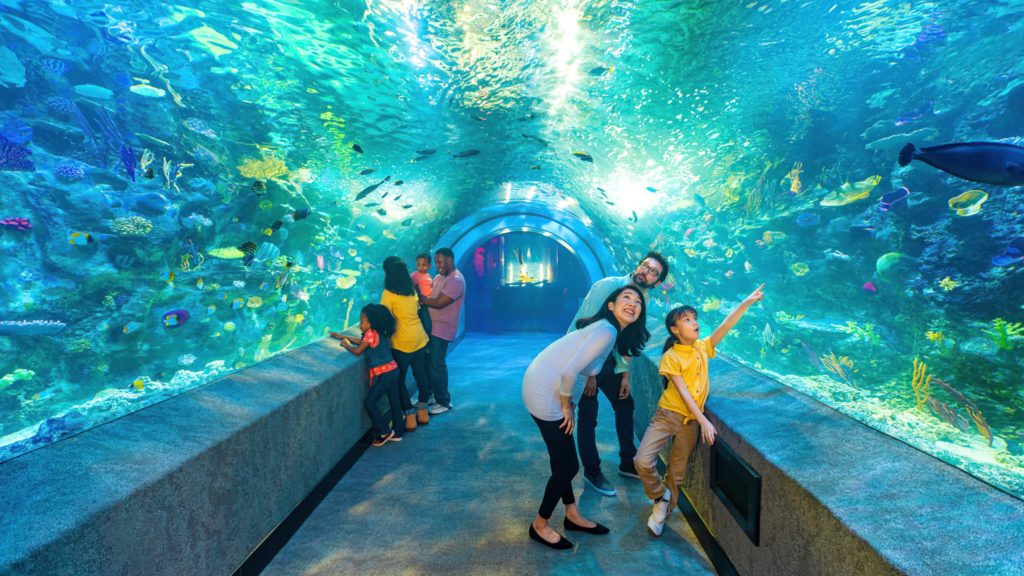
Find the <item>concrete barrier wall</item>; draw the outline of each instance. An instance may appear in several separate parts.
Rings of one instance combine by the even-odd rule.
[[[762,478],[759,545],[754,545],[710,488],[710,449],[701,443],[692,460],[683,490],[739,574],[746,576],[792,575],[977,574],[1024,574],[1024,503],[931,456],[876,431],[754,371],[720,357],[711,362],[711,391],[705,411],[723,438]],[[631,378],[637,403],[635,422],[637,436],[641,438],[663,388],[657,372],[658,354],[634,360]]]
[[[0,574],[229,575],[371,427],[362,405],[366,384],[365,364],[330,341],[312,344],[54,444],[0,464]]]

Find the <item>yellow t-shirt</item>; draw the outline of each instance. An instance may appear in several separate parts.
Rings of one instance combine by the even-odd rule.
[[[394,293],[388,290],[383,290],[380,303],[388,309],[396,319],[396,330],[391,339],[393,349],[407,353],[414,352],[426,346],[429,340],[418,315],[419,300],[415,295],[403,296]]]
[[[670,375],[677,375],[682,377],[698,408],[702,411],[709,391],[708,360],[715,357],[715,350],[709,339],[705,338],[697,341],[692,345],[676,344],[663,354],[659,368],[659,373],[667,378]],[[667,386],[658,403],[659,407],[681,414],[685,417],[684,422],[688,422],[694,419],[670,377]]]

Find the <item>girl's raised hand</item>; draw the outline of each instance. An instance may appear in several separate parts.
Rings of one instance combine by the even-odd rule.
[[[762,290],[766,283],[762,283],[749,295],[745,299],[743,303],[749,305],[760,301],[764,298],[764,294]]]

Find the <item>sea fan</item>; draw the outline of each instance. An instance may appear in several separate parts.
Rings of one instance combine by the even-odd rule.
[[[10,141],[5,137],[0,134],[0,170],[21,171],[31,171],[35,168],[33,163],[27,157],[31,155],[31,151],[24,147]]]

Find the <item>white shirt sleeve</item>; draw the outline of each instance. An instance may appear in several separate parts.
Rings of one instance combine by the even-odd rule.
[[[608,325],[609,330],[599,327],[588,331],[585,339],[576,350],[572,357],[568,359],[561,371],[561,380],[559,390],[560,395],[568,397],[573,396],[573,389],[577,376],[583,373],[600,357],[604,357],[610,352],[616,337],[616,331]],[[592,373],[586,375],[596,375],[597,371]],[[600,371],[600,363],[597,370]]]

